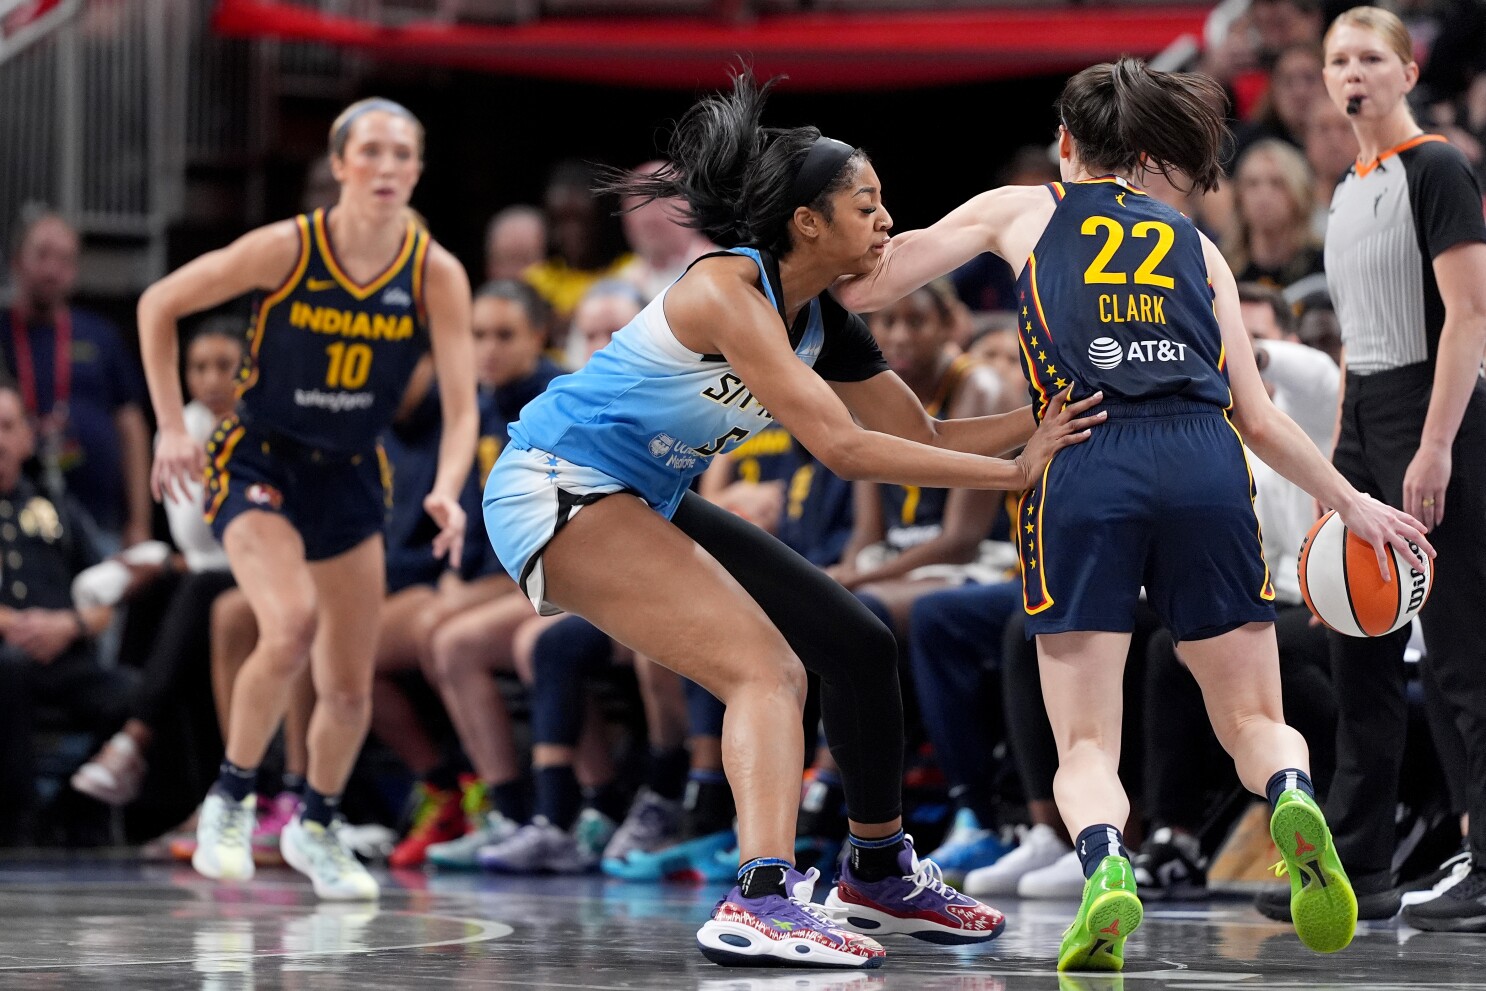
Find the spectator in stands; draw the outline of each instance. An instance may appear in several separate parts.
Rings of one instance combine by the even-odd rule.
[[[845,587],[853,591],[891,629],[906,635],[909,609],[917,597],[947,583],[961,581],[976,562],[1002,501],[1001,493],[992,490],[942,489],[860,481],[855,483],[854,530],[841,563],[827,570]],[[1003,399],[1001,379],[950,343],[954,297],[950,287],[942,282],[921,288],[870,316],[868,324],[889,366],[909,387],[931,417],[948,420],[988,415],[1000,411]]]
[[[1338,184],[1353,165],[1359,150],[1356,136],[1345,113],[1324,97],[1312,102],[1304,134],[1304,151],[1313,176],[1314,188],[1311,228],[1313,237],[1321,240],[1324,236],[1332,196]]]
[[[1275,57],[1293,45],[1317,45],[1321,41],[1323,22],[1320,0],[1250,0],[1249,14],[1261,56]]]
[[[14,377],[27,414],[35,424],[38,453],[52,497],[59,498],[58,485],[63,483],[97,524],[101,552],[110,553],[150,538],[152,509],[149,491],[150,444],[142,407],[143,385],[138,367],[114,326],[98,315],[68,304],[77,280],[80,245],[76,230],[58,214],[45,209],[22,219],[11,260],[16,295],[0,340],[0,354]]]
[[[506,835],[525,817],[525,796],[521,773],[503,774],[490,760],[476,760],[481,774],[461,783],[459,763],[440,751],[399,684],[400,677],[423,671],[438,681],[434,636],[450,619],[497,605],[516,588],[488,551],[482,527],[469,537],[461,573],[449,574],[430,548],[438,525],[423,512],[419,497],[436,473],[440,438],[439,403],[435,386],[396,424],[384,442],[393,468],[393,511],[387,526],[389,595],[378,651],[372,727],[418,777],[418,806],[411,829],[388,860],[393,867],[420,867],[432,846],[458,840],[472,828]],[[484,478],[507,441],[507,429],[527,402],[563,371],[541,353],[549,310],[531,286],[511,279],[484,284],[475,295],[472,318],[480,426],[473,470],[463,502],[475,513]],[[496,696],[495,711],[480,717],[461,707],[456,727],[465,731],[471,719],[501,727],[505,710]]]
[[[1266,139],[1279,139],[1297,148],[1302,148],[1312,105],[1324,101],[1321,50],[1315,42],[1289,46],[1279,54],[1270,75],[1269,87],[1256,110],[1255,118],[1235,128],[1233,161],[1241,159],[1246,151],[1256,143]]]
[[[568,366],[572,369],[580,368],[599,350],[609,343],[610,338],[638,314],[645,304],[642,294],[632,283],[619,279],[607,279],[595,284],[587,290],[574,311],[565,351]]]
[[[92,641],[111,619],[108,608],[74,609],[70,586],[75,576],[99,560],[88,519],[71,499],[52,500],[20,471],[33,452],[35,440],[19,389],[10,382],[0,383],[0,545],[5,557],[4,581],[0,583],[0,808],[0,842],[15,843],[27,840],[35,798],[31,736],[39,720],[60,721],[69,728],[101,734],[115,730],[124,719],[133,681],[125,669],[101,667]]]
[[[1330,451],[1335,423],[1335,410],[1340,371],[1335,361],[1322,352],[1300,343],[1296,333],[1298,323],[1293,311],[1281,293],[1273,288],[1253,283],[1240,283],[1238,288],[1243,321],[1253,341],[1256,360],[1264,382],[1276,406],[1293,419],[1322,451]]]
[[[530,205],[513,205],[500,210],[488,224],[485,237],[485,273],[487,281],[521,278],[526,270],[542,262],[547,253],[547,231],[546,220],[541,210]]]
[[[674,198],[643,201],[635,196],[621,200],[623,230],[634,257],[620,270],[619,277],[634,284],[647,302],[676,280],[695,259],[718,248],[698,231],[685,225],[685,202]],[[651,175],[667,164],[662,159],[641,164],[633,171],[638,175]]]
[[[623,251],[622,236],[613,206],[608,199],[593,193],[599,179],[590,165],[577,160],[565,160],[553,168],[544,195],[544,212],[548,228],[549,256],[523,272],[522,277],[533,285],[554,310],[559,330],[565,328],[582,296],[597,281],[618,276],[632,258]]]
[[[1009,266],[993,254],[985,253],[963,265],[949,276],[959,298],[971,311],[1010,310],[1015,308],[1014,276]],[[1011,159],[995,175],[995,185],[1036,185],[1059,180],[1058,171],[1045,145],[1028,145],[1015,150]]]
[[[1223,253],[1239,282],[1261,282],[1280,289],[1323,270],[1322,250],[1311,230],[1314,184],[1310,169],[1301,153],[1286,143],[1273,139],[1254,144],[1239,162],[1234,181],[1236,199],[1233,223],[1222,243]]]
[[[167,574],[173,589],[152,650],[143,664],[143,682],[129,709],[128,720],[106,745],[74,774],[70,783],[77,790],[107,804],[126,805],[137,796],[146,772],[146,757],[157,731],[167,719],[178,716],[186,686],[198,677],[204,686],[206,672],[200,662],[210,651],[210,622],[212,602],[234,584],[225,553],[201,515],[202,493],[199,481],[189,484],[186,500],[168,495],[165,505],[173,539],[181,558]],[[205,323],[192,337],[185,351],[185,385],[191,400],[183,410],[188,431],[202,444],[235,407],[237,376],[243,357],[244,328],[240,319],[225,317]],[[117,561],[107,563],[120,572],[126,567]]]

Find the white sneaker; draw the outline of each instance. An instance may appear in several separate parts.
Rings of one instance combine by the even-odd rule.
[[[1024,876],[1052,865],[1072,849],[1064,843],[1053,828],[1044,824],[1036,824],[1025,832],[1019,845],[992,865],[970,871],[966,876],[963,888],[964,892],[975,897],[1017,895],[1019,882]]]
[[[238,803],[214,791],[208,794],[201,808],[197,826],[197,846],[191,858],[192,865],[197,872],[211,879],[247,881],[254,876],[251,838],[256,819],[256,797],[251,794]]]
[[[1076,851],[1070,850],[1051,864],[1023,875],[1017,886],[1017,895],[1023,899],[1077,900],[1082,897],[1085,884],[1082,862]]]
[[[500,844],[514,836],[519,828],[518,824],[494,810],[489,810],[481,817],[477,826],[461,837],[446,842],[430,845],[426,852],[427,862],[439,868],[459,870],[473,870],[480,866],[477,855],[481,848]]]
[[[531,823],[521,827],[506,840],[478,849],[475,859],[482,868],[499,872],[518,874],[553,873],[566,874],[587,872],[598,867],[604,847],[613,835],[615,823],[593,809],[585,809],[571,831],[565,831],[541,816],[535,817]]]
[[[321,899],[341,901],[371,900],[379,897],[379,886],[344,843],[337,821],[327,828],[316,822],[305,822],[297,812],[281,833],[281,852],[289,866],[310,878],[315,892]]]

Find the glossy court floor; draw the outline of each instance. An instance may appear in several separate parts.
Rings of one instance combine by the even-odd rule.
[[[885,967],[873,972],[727,970],[710,964],[694,950],[693,934],[722,890],[678,885],[634,885],[597,879],[502,879],[485,876],[383,874],[384,894],[377,907],[317,905],[304,881],[288,871],[264,871],[245,887],[215,887],[183,867],[110,862],[0,864],[0,988],[69,989],[353,989],[359,991],[390,989],[691,989],[721,991],[1198,991],[1281,989],[1362,989],[1412,991],[1486,988],[1486,936],[1425,934],[1391,924],[1365,924],[1349,950],[1326,958],[1305,951],[1288,928],[1262,919],[1240,899],[1148,909],[1146,924],[1132,941],[1130,971],[1121,978],[1058,978],[1050,960],[1072,905],[1006,901],[1009,926],[999,939],[978,948],[947,949],[892,936]]]

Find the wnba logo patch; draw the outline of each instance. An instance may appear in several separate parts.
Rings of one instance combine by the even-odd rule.
[[[1088,355],[1091,362],[1097,367],[1103,369],[1113,369],[1121,364],[1123,357],[1122,349],[1119,343],[1110,337],[1099,337],[1092,341],[1088,348]]]
[[[250,503],[274,509],[280,509],[283,501],[282,495],[276,488],[260,483],[256,483],[248,487],[244,495]]]

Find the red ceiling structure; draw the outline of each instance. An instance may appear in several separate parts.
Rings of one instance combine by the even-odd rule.
[[[213,22],[223,35],[325,42],[378,57],[530,77],[635,86],[692,88],[719,84],[738,57],[746,58],[760,75],[788,73],[792,89],[864,91],[962,83],[1068,71],[1123,54],[1150,56],[1183,35],[1200,36],[1208,6],[1130,6],[852,13],[793,12],[762,15],[744,24],[680,17],[563,17],[509,26],[415,22],[391,26],[271,0],[220,0]]]

